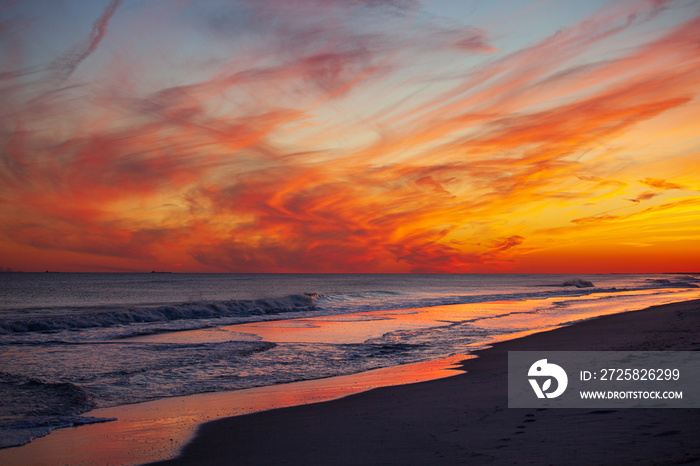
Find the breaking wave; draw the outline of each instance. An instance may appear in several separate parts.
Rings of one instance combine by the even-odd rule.
[[[24,444],[36,438],[46,435],[54,429],[100,422],[106,422],[114,419],[78,416],[96,406],[90,395],[81,387],[69,382],[48,382],[42,379],[0,372],[0,391],[3,395],[3,404],[0,408],[0,448]]]
[[[317,311],[312,295],[290,295],[285,297],[251,300],[236,300],[220,302],[201,302],[145,307],[116,308],[107,310],[90,308],[69,312],[63,312],[35,317],[0,320],[0,333],[48,332],[62,330],[74,330],[99,327],[111,327],[136,323],[144,323],[229,317],[242,317],[297,312]]]
[[[700,282],[700,279],[690,276],[686,277],[670,279],[647,279],[646,282],[650,287],[655,288],[699,288],[698,282]]]
[[[560,286],[565,287],[572,286],[578,288],[591,288],[596,286],[592,283],[592,282],[578,278],[573,278],[575,279],[568,280],[561,284]]]

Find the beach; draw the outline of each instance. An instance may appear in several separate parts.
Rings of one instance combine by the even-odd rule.
[[[46,284],[41,290],[59,290],[26,298],[14,286],[13,308],[4,309],[2,371],[4,414],[0,427],[4,445],[22,445],[0,449],[0,465],[136,465],[179,458],[181,464],[410,464],[502,462],[496,454],[522,455],[524,446],[551,442],[600,418],[617,430],[604,440],[615,444],[646,439],[644,432],[664,451],[686,451],[685,445],[669,450],[662,443],[686,438],[665,418],[671,410],[682,425],[697,423],[695,418],[683,422],[684,410],[647,409],[649,422],[626,419],[640,409],[528,410],[507,408],[507,353],[512,350],[697,350],[699,279],[689,275],[667,276],[634,275],[586,276],[581,280],[595,280],[596,287],[561,286],[575,279],[568,276],[388,276],[368,278],[361,275],[333,276],[237,276],[161,275],[155,281],[144,275],[50,275],[18,277],[18,285]],[[197,295],[197,301],[179,302],[178,288]],[[643,425],[647,431],[625,431],[626,426]],[[126,289],[131,290],[131,303],[121,301]],[[307,288],[321,293],[299,294]],[[235,299],[220,301],[224,293]],[[598,432],[591,423],[593,441]],[[178,300],[169,305],[162,297]],[[567,426],[558,425],[568,415]]]
[[[507,403],[507,351],[549,350],[574,351],[700,351],[700,299],[591,319],[566,327],[494,344],[492,348],[476,352],[479,357],[463,362],[464,374],[432,381],[377,389],[336,400],[217,420],[201,425],[195,439],[185,447],[178,458],[156,464],[167,465],[202,464],[326,464],[330,465],[385,464],[700,464],[700,410],[693,409],[509,409]]]

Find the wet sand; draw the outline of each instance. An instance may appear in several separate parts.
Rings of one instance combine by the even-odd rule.
[[[349,375],[226,392],[205,393],[183,397],[166,398],[153,401],[93,410],[86,415],[102,418],[112,418],[116,421],[60,429],[20,447],[0,449],[0,466],[14,466],[38,465],[45,466],[72,465],[127,465],[140,464],[174,457],[188,441],[192,439],[198,426],[208,421],[272,409],[326,401],[383,386],[405,384],[453,376],[460,373],[459,366],[464,354],[449,358],[375,370]]]
[[[337,400],[217,420],[201,425],[196,438],[186,446],[178,458],[157,464],[242,464],[317,465],[400,464],[700,464],[700,409],[508,409],[507,404],[507,351],[548,350],[557,351],[612,350],[649,351],[700,350],[700,299],[602,317],[562,328],[495,344],[492,348],[478,352],[478,358],[463,362],[466,374],[422,383],[376,389]]]

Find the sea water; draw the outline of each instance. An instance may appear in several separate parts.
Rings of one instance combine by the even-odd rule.
[[[697,297],[700,277],[688,274],[662,275],[415,275],[348,274],[116,274],[1,273],[0,286],[0,447],[20,445],[60,427],[110,421],[80,415],[94,408],[114,406],[174,396],[249,388],[340,375],[463,354],[485,342],[560,325],[597,315]],[[321,321],[335,325],[333,337],[311,338]],[[419,309],[434,309],[446,305],[443,318],[422,319]],[[416,319],[392,314],[391,310],[415,310]],[[517,307],[522,302],[540,303],[534,306]]]

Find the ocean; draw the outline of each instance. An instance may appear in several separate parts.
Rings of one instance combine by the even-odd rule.
[[[650,305],[700,298],[700,277],[692,274],[622,275],[431,275],[339,274],[168,274],[1,273],[0,284],[0,448],[21,445],[58,428],[112,420],[82,415],[93,409],[192,394],[243,389],[346,374],[460,355],[498,340],[564,325],[600,315],[644,308]]]

